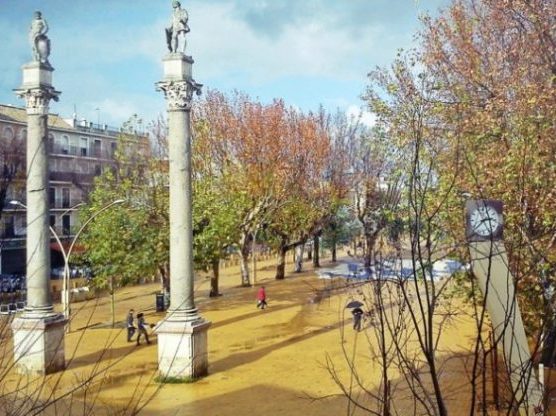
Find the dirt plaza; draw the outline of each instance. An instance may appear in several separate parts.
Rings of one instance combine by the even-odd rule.
[[[362,286],[345,287],[345,282],[319,279],[308,261],[302,274],[289,272],[284,281],[275,281],[273,259],[259,263],[256,284],[250,288],[239,287],[240,280],[239,268],[235,266],[224,268],[221,275],[221,297],[208,299],[210,279],[200,274],[196,282],[196,303],[203,317],[213,322],[209,332],[209,375],[187,384],[162,384],[157,381],[157,335],[151,334],[151,345],[127,343],[125,321],[127,311],[144,312],[148,323],[157,323],[165,314],[155,312],[154,302],[158,284],[149,284],[122,288],[116,295],[116,326],[112,329],[109,296],[73,305],[71,331],[66,337],[67,372],[47,376],[47,386],[57,385],[56,397],[72,391],[78,383],[86,385],[49,410],[50,414],[85,414],[88,408],[96,414],[128,414],[139,410],[142,415],[241,415],[255,412],[270,415],[321,415],[366,414],[359,409],[354,409],[332,377],[331,368],[336,372],[339,380],[348,388],[353,382],[345,356],[354,361],[359,373],[365,375],[365,388],[372,392],[379,387],[380,367],[371,357],[376,340],[367,320],[361,333],[354,332],[351,327],[351,314],[344,307],[349,300],[362,298]],[[473,338],[473,321],[463,313],[453,318],[443,337],[451,345],[439,345],[439,352],[453,357],[464,356],[470,349],[470,343]],[[467,414],[468,393],[460,366],[463,361],[450,359],[442,376],[453,393],[446,399],[452,414]],[[266,310],[256,309],[256,291],[261,284],[266,287],[269,306]],[[8,384],[17,382],[18,377],[12,373],[7,379]],[[354,397],[363,398],[360,389],[352,388]],[[324,267],[333,265],[327,261],[322,261]],[[404,404],[397,403],[398,412]]]

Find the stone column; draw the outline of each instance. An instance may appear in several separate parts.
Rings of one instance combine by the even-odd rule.
[[[62,315],[54,312],[50,293],[50,241],[48,187],[48,121],[49,103],[51,99],[57,100],[60,93],[52,87],[52,75],[53,69],[49,64],[36,61],[23,66],[23,85],[15,91],[18,96],[25,99],[28,118],[27,135],[27,176],[26,180],[27,228],[26,246],[27,260],[26,278],[27,290],[27,305],[22,315],[13,321],[12,326],[14,333],[14,360],[20,372],[45,374],[57,371],[65,368],[64,344],[64,326],[66,321]]]
[[[194,302],[193,239],[192,230],[191,144],[190,115],[192,98],[194,93],[200,94],[200,86],[192,78],[192,59],[179,52],[173,52],[164,57],[164,80],[156,84],[157,88],[164,92],[168,107],[168,119],[170,202],[170,307],[166,318],[157,325],[159,371],[162,377],[188,379],[206,375],[208,366],[207,349],[207,331],[210,324],[199,315]]]

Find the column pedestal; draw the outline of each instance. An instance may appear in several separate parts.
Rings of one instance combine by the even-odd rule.
[[[34,374],[43,375],[60,371],[65,369],[64,337],[64,330],[67,320],[61,315],[56,315],[46,318],[28,318],[22,317],[14,319],[12,323],[14,350],[14,361],[17,371],[22,374]]]
[[[201,318],[197,320],[189,322],[164,320],[160,322],[155,330],[158,335],[158,365],[160,376],[164,378],[192,379],[207,375],[208,369],[207,333],[211,323]]]

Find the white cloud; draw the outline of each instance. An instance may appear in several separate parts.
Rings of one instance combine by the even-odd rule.
[[[232,3],[224,4],[199,4],[190,14],[192,30],[190,37],[190,51],[199,63],[198,71],[211,77],[234,76],[239,69],[250,77],[253,83],[265,82],[272,79],[288,76],[318,76],[345,79],[360,78],[366,71],[368,66],[361,57],[376,45],[380,30],[378,26],[369,25],[361,30],[357,39],[345,29],[328,25],[326,21],[314,20],[305,24],[286,26],[274,37],[264,36],[258,33],[236,14]]]
[[[350,105],[346,110],[346,115],[351,119],[360,119],[361,123],[369,127],[373,127],[376,123],[376,115],[372,113],[367,111],[360,107],[356,105]]]

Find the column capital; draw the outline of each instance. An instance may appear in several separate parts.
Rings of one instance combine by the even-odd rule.
[[[55,90],[53,87],[43,87],[39,88],[24,88],[13,90],[19,98],[25,98],[26,104],[27,115],[48,115],[49,109],[49,103],[51,99],[58,101],[60,92]]]
[[[186,79],[188,80],[172,81],[161,81],[156,84],[157,90],[164,92],[168,107],[168,111],[190,111],[192,102],[193,94],[201,95],[202,84],[197,83],[192,79]]]

